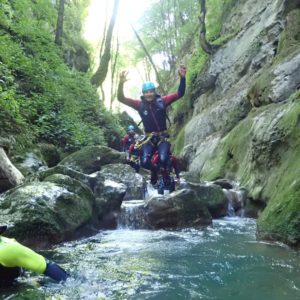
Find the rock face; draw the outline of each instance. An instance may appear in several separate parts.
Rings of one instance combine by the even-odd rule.
[[[212,56],[204,73],[199,74],[192,89],[193,101],[193,116],[184,128],[184,146],[181,154],[189,164],[189,171],[204,180],[214,180],[220,178],[228,178],[239,182],[248,190],[248,204],[253,207],[265,208],[258,221],[258,233],[260,237],[278,240],[297,246],[300,241],[299,201],[299,175],[300,163],[298,154],[300,150],[299,120],[300,84],[300,1],[270,1],[258,2],[254,0],[237,1],[223,24],[223,35],[231,34],[238,28],[233,37]],[[209,91],[197,86],[197,82],[201,82],[217,73],[216,81],[210,87]]]

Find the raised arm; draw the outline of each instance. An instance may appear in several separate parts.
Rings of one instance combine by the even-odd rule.
[[[124,89],[124,83],[129,80],[128,79],[127,76],[128,76],[128,72],[126,71],[122,71],[120,75],[118,89],[117,93],[117,97],[118,101],[135,109],[138,110],[141,104],[141,101],[128,98],[125,97],[123,89]]]
[[[165,96],[163,96],[164,101],[167,106],[171,104],[173,102],[179,99],[184,96],[186,87],[186,77],[185,79],[186,72],[186,68],[184,65],[180,65],[180,67],[178,71],[178,75],[180,76],[180,81],[177,93],[170,94]]]

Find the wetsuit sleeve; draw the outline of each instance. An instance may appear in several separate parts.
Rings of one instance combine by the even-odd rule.
[[[0,262],[4,267],[19,267],[39,273],[44,273],[46,269],[46,262],[44,257],[38,254],[32,250],[22,245],[13,239],[10,239],[2,237],[1,238]]]
[[[47,264],[46,269],[44,273],[47,277],[48,276],[57,282],[64,281],[68,278],[69,274],[67,272],[54,262],[48,261]]]
[[[119,101],[124,104],[129,106],[136,110],[139,110],[141,103],[141,101],[140,100],[136,100],[128,98],[127,99],[124,95],[123,88],[124,84],[123,83],[119,83],[117,95],[118,102]]]
[[[170,104],[184,96],[186,87],[186,79],[185,77],[181,77],[180,80],[180,82],[177,93],[170,94],[162,97],[166,105],[166,106],[170,105]]]

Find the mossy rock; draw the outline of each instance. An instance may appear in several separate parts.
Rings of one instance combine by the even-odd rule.
[[[15,238],[28,245],[47,245],[60,242],[68,239],[72,237],[77,229],[91,220],[93,203],[94,199],[90,193],[77,182],[77,186],[74,185],[74,181],[71,180],[72,184],[67,184],[65,179],[63,185],[50,182],[36,182],[23,185],[10,191],[0,198],[0,208],[1,212],[0,219],[0,223],[13,225],[7,231],[8,235]]]
[[[92,190],[85,184],[69,176],[60,174],[54,174],[50,176],[49,176],[44,179],[44,182],[51,182],[56,184],[65,188],[69,191],[73,193],[74,193],[81,198],[86,199],[90,199],[92,203],[93,201],[94,196]]]
[[[201,226],[210,225],[212,221],[212,218],[206,206],[193,190],[189,189],[183,189],[174,192],[166,196],[154,196],[149,199],[145,207],[148,226],[148,228],[156,229],[165,228],[178,228],[192,226]]]
[[[283,118],[279,122],[278,126],[284,129],[288,134],[288,149],[282,153],[281,163],[278,167],[276,171],[270,174],[268,183],[263,192],[270,200],[258,221],[258,237],[266,239],[279,240],[294,246],[300,246],[300,169],[300,94],[296,93],[292,98],[290,106]]]
[[[212,158],[207,162],[202,171],[202,179],[212,180],[234,174],[234,179],[246,188],[253,205],[261,209],[266,206],[258,220],[258,237],[277,240],[293,245],[299,245],[299,204],[300,152],[300,95],[297,91],[286,103],[271,104],[267,107],[262,107],[254,111],[223,139],[221,143],[214,153]]]
[[[88,146],[68,156],[59,163],[59,165],[71,168],[72,169],[81,172],[85,174],[90,174],[100,170],[101,166],[112,163],[124,163],[126,158],[124,153],[119,152],[111,148],[104,146]]]
[[[221,187],[213,184],[211,185],[193,183],[189,183],[188,182],[187,187],[193,190],[196,194],[198,199],[200,199],[202,203],[204,203],[208,209],[213,218],[217,218],[226,216],[228,204],[228,200]]]
[[[51,144],[42,143],[38,145],[45,161],[50,168],[56,165],[60,162],[60,155],[58,149],[52,144]]]

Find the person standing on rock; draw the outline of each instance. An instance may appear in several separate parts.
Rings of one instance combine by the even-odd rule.
[[[57,282],[64,281],[68,278],[68,273],[55,263],[47,260],[42,256],[27,247],[26,247],[19,243],[14,239],[7,238],[2,236],[2,233],[7,229],[7,225],[0,225],[0,286],[4,286],[9,285],[18,277],[22,274],[22,268],[38,273],[43,274],[49,277]]]
[[[142,167],[151,171],[151,183],[154,185],[157,181],[157,177],[158,167],[151,164],[151,159],[153,154],[158,150],[159,166],[163,168],[167,168],[169,163],[170,150],[171,146],[168,140],[169,136],[167,129],[167,115],[166,108],[174,102],[184,96],[186,85],[186,68],[184,65],[180,65],[178,72],[180,79],[180,83],[177,92],[164,96],[160,96],[156,91],[154,83],[150,82],[145,82],[142,86],[142,95],[140,100],[126,98],[123,91],[124,83],[128,80],[127,78],[128,72],[125,71],[121,72],[118,89],[118,100],[122,103],[129,106],[138,111],[141,118],[146,136],[153,136],[150,140],[141,147],[140,161]]]
[[[124,152],[128,152],[130,146],[135,143],[135,139],[136,133],[134,129],[135,129],[133,125],[129,125],[128,128],[127,132],[123,139],[121,141],[122,147],[122,151]]]

